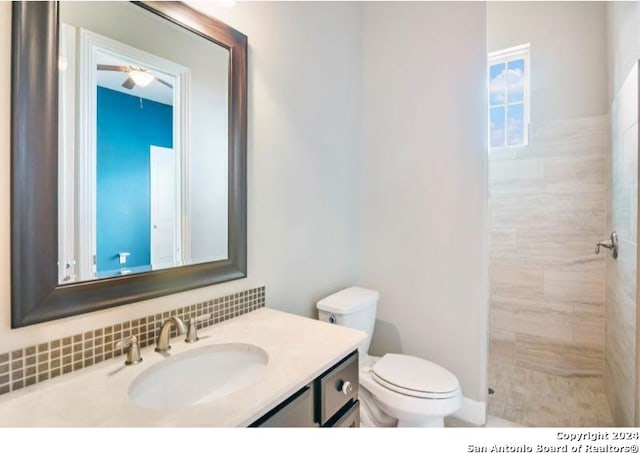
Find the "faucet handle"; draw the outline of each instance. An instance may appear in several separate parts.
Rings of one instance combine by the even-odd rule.
[[[188,328],[185,340],[185,342],[189,343],[193,343],[199,340],[197,333],[197,322],[205,321],[211,318],[212,314],[206,314],[194,318],[190,318],[188,324]]]
[[[127,357],[125,361],[125,365],[132,365],[140,363],[142,359],[137,337],[134,335],[117,342],[115,346],[118,349],[127,348]]]

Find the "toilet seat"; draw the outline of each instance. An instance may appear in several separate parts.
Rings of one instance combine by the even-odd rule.
[[[374,363],[369,366],[366,365],[360,369],[360,392],[364,398],[367,392],[378,407],[385,413],[398,420],[398,424],[419,426],[428,421],[432,422],[437,420],[437,426],[443,426],[444,417],[451,414],[460,408],[462,404],[462,392],[459,386],[449,397],[430,398],[412,396],[392,389],[387,385],[383,385],[373,378],[371,368],[378,360],[373,356]],[[367,410],[367,406],[361,406],[361,411]]]
[[[434,363],[417,357],[399,354],[387,354],[369,368],[370,377],[380,385],[399,394],[424,399],[448,399],[453,398],[460,393],[458,380],[451,372]]]

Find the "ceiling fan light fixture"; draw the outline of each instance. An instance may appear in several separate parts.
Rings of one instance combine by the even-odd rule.
[[[139,69],[133,69],[129,71],[129,75],[133,80],[137,86],[142,87],[146,87],[154,80],[155,76],[151,73],[147,71]]]

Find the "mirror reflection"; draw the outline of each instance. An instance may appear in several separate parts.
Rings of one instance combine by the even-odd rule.
[[[59,92],[59,212],[58,276],[61,284],[111,277],[227,258],[228,170],[228,50],[154,15],[133,4],[121,2],[60,2]]]

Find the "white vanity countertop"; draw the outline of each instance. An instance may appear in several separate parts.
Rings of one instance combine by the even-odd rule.
[[[174,355],[200,347],[223,343],[249,343],[264,349],[269,355],[268,365],[254,383],[213,402],[176,409],[150,409],[137,406],[128,397],[129,384],[142,372],[166,358],[154,351],[152,346],[142,349],[143,362],[134,366],[124,366],[124,355],[94,366],[4,395],[0,399],[0,426],[27,427],[71,426],[84,427],[114,426],[123,427],[158,426],[247,426],[355,349],[366,336],[363,332],[270,309],[264,308],[198,331],[201,341],[194,344],[186,344],[181,337],[171,339],[172,348],[168,355]]]

